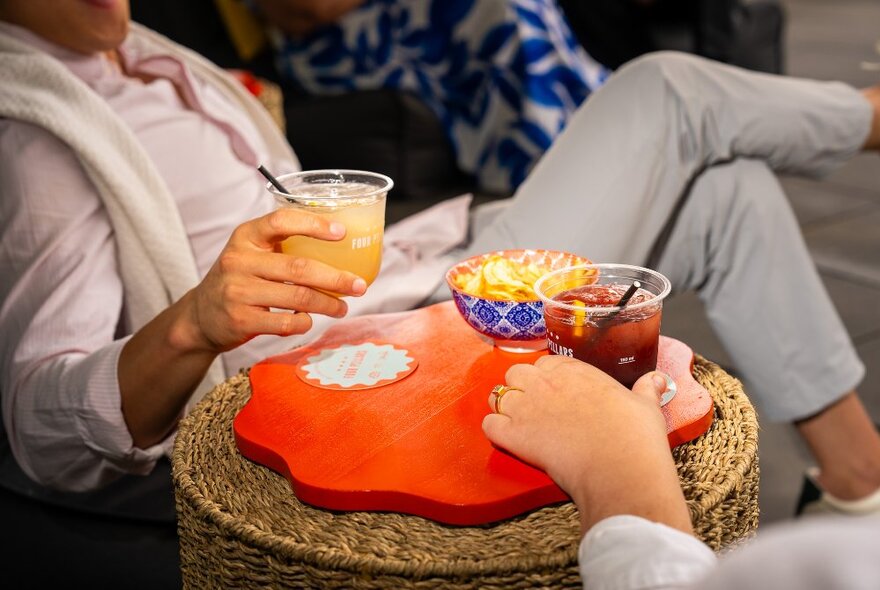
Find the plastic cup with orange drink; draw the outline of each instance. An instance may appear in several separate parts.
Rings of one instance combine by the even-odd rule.
[[[371,284],[378,274],[381,264],[384,229],[386,196],[394,183],[389,177],[376,173],[352,170],[313,170],[284,175],[276,179],[285,192],[270,182],[267,187],[280,206],[298,209],[346,225],[346,235],[341,241],[327,241],[304,236],[293,236],[281,242],[281,249],[285,253],[320,261],[341,270],[352,272]]]

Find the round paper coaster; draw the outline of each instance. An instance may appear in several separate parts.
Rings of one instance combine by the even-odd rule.
[[[295,371],[298,377],[305,382],[319,388],[338,390],[358,390],[378,387],[390,384],[405,378],[415,370],[419,362],[409,355],[408,351],[390,344],[377,344],[370,341],[358,344],[341,346],[321,350],[315,354],[306,357],[296,365]]]

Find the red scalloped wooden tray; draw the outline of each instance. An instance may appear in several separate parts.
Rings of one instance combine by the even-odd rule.
[[[567,499],[565,493],[544,473],[493,447],[481,431],[481,421],[488,411],[487,397],[492,387],[501,382],[511,364],[534,361],[546,352],[521,354],[504,352],[487,343],[463,321],[451,301],[409,312],[368,316],[341,321],[310,346],[261,361],[250,370],[253,396],[234,419],[235,438],[241,454],[286,476],[299,500],[332,510],[375,510],[408,513],[455,525],[476,525],[500,520]],[[400,381],[372,389],[336,391],[311,386],[295,375],[295,365],[305,356],[343,344],[364,342],[389,343],[407,350],[420,362],[416,371]],[[678,393],[663,409],[672,446],[691,440],[707,430],[712,420],[713,406],[709,393],[691,378],[693,354],[689,346],[662,336],[657,367],[671,375],[678,385]]]

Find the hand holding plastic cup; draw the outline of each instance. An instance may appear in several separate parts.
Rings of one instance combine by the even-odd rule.
[[[363,278],[369,286],[376,277],[381,265],[386,195],[393,186],[393,181],[387,176],[370,172],[350,170],[316,170],[295,173],[281,176],[276,179],[280,186],[270,181],[267,187],[281,207],[290,207],[325,217],[330,221],[341,222],[346,228],[345,237],[339,241],[327,241],[305,236],[292,236],[282,242],[281,249],[285,253],[321,261],[340,270],[349,271]]]
[[[551,353],[573,357],[596,366],[629,388],[644,374],[656,369],[663,301],[672,288],[666,276],[650,269],[622,264],[594,264],[565,268],[546,274],[535,283],[535,292],[542,301],[549,348]],[[624,306],[617,305],[636,280],[639,284]]]

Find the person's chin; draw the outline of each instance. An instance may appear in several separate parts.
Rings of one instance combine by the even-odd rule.
[[[112,21],[100,22],[94,22],[91,32],[92,51],[109,51],[118,48],[123,42],[128,35],[129,27],[129,22],[128,18],[120,19],[113,19]]]
[[[92,30],[88,39],[79,39],[76,44],[67,44],[70,48],[84,54],[89,54],[110,51],[112,51],[120,47],[126,38],[128,31],[128,26],[126,22],[125,24],[121,26],[99,30]]]

